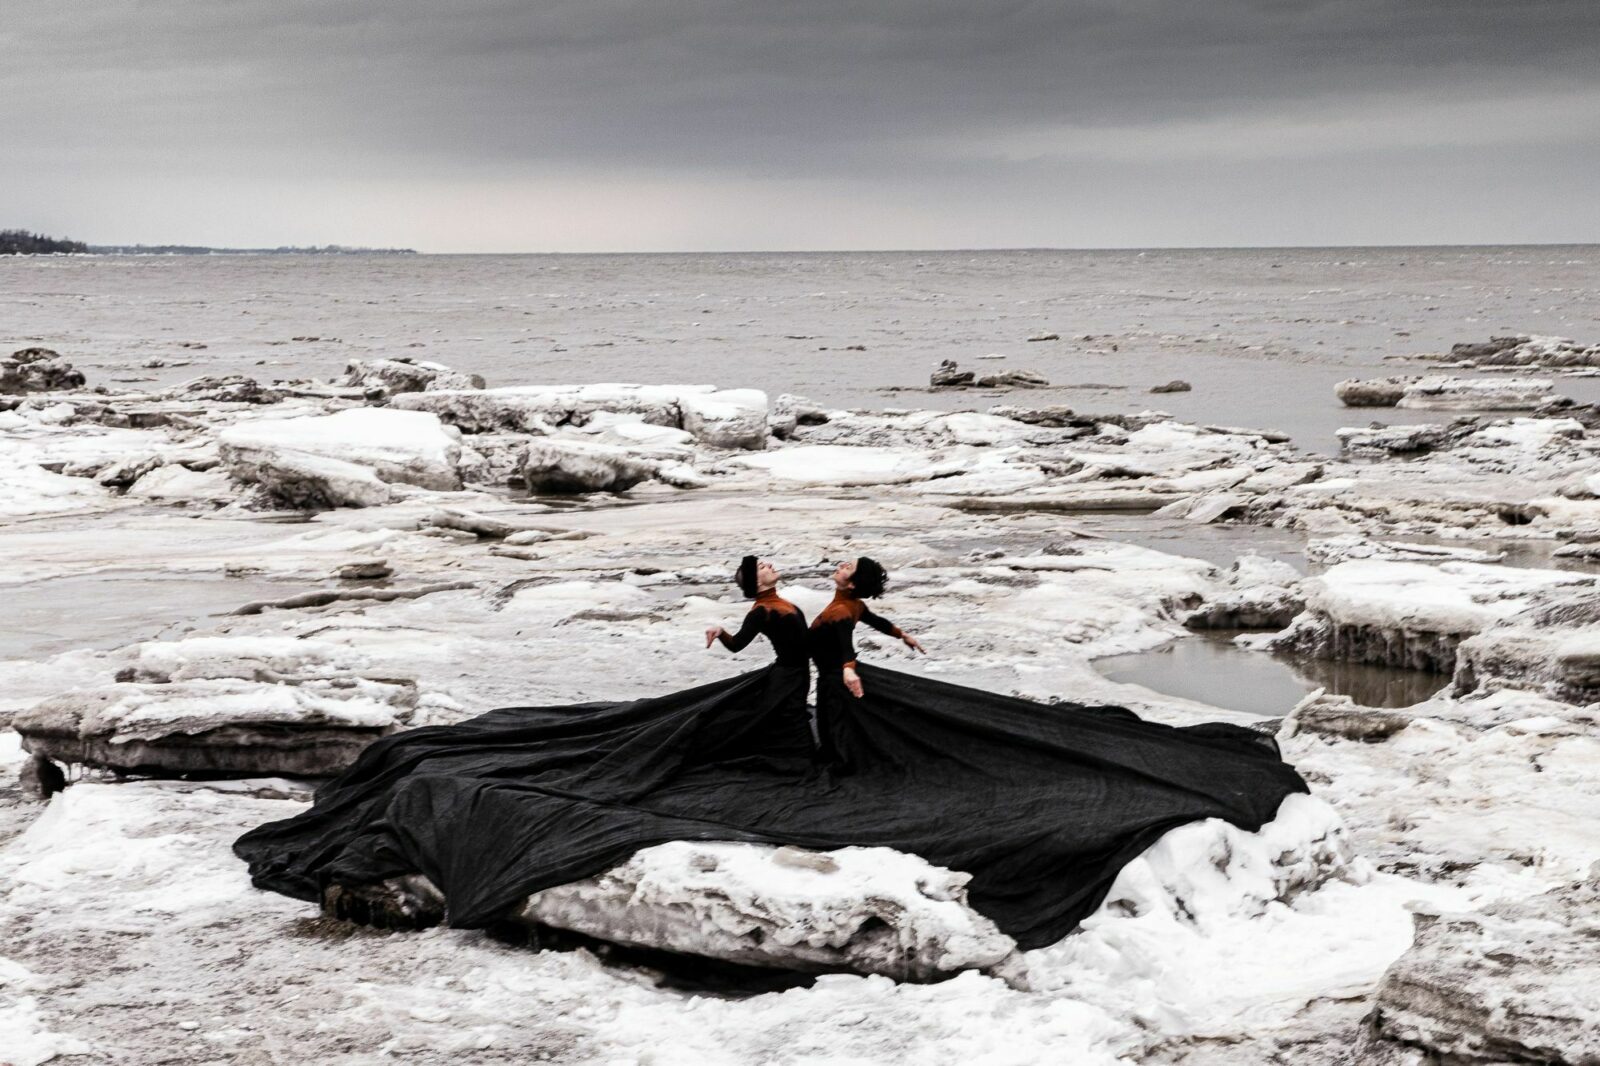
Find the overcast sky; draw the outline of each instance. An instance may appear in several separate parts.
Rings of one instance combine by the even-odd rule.
[[[4,0],[0,29],[0,222],[98,242],[405,244],[429,251],[918,248],[1600,241],[1600,3],[1590,0],[137,0]]]

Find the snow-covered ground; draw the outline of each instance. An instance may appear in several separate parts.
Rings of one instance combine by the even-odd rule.
[[[893,574],[881,611],[925,642],[928,659],[863,633],[863,653],[886,665],[1035,698],[1120,703],[1163,722],[1260,719],[1103,678],[1093,660],[1193,639],[1189,625],[1282,627],[1278,642],[1326,657],[1386,649],[1456,673],[1450,690],[1363,731],[1284,705],[1283,750],[1313,785],[1258,834],[1211,822],[1176,829],[1125,869],[1100,911],[1062,943],[1017,955],[959,899],[959,877],[910,857],[840,853],[832,871],[790,867],[751,847],[709,860],[695,848],[651,849],[610,879],[529,904],[582,915],[602,935],[622,896],[647,895],[687,950],[706,927],[736,930],[753,909],[848,929],[853,899],[916,903],[907,943],[963,972],[934,985],[834,973],[780,993],[696,995],[582,951],[536,953],[461,930],[384,934],[318,916],[315,907],[253,890],[228,845],[243,829],[302,808],[307,785],[243,765],[225,782],[117,781],[93,771],[45,804],[24,798],[25,757],[16,732],[0,733],[0,1062],[25,1066],[48,1061],[798,1063],[1354,1063],[1359,1033],[1384,974],[1413,944],[1413,915],[1516,904],[1579,882],[1600,854],[1600,742],[1592,709],[1600,653],[1592,577],[1565,571],[1509,570],[1470,542],[1600,540],[1595,436],[1573,417],[1517,417],[1442,428],[1425,452],[1319,461],[1273,435],[1137,415],[1102,419],[1046,408],[967,412],[821,412],[804,400],[698,386],[468,389],[457,380],[386,409],[338,387],[291,390],[275,404],[211,402],[169,418],[174,398],[50,394],[0,412],[0,581],[18,603],[61,603],[48,649],[0,661],[0,722],[72,736],[102,762],[142,745],[188,751],[207,737],[255,759],[242,737],[265,727],[404,729],[501,705],[642,696],[737,672],[761,661],[703,649],[702,630],[743,613],[728,573],[747,551],[777,561],[789,596],[810,614],[826,603],[829,560],[871,553]],[[1249,556],[1230,567],[1085,534],[1067,512],[1162,508],[1179,524],[1239,520],[1316,532],[1328,571],[1304,581],[1288,566]],[[240,586],[235,614],[184,613],[158,601],[120,640],[70,643],[126,577]],[[538,445],[542,476],[589,477],[573,458],[607,448],[644,474],[629,493],[527,498],[514,487]],[[1461,542],[1462,550],[1398,548],[1381,538],[1422,533]],[[289,516],[285,504],[345,506]],[[909,887],[950,883],[914,901]],[[1378,720],[1356,706],[1341,721]]]

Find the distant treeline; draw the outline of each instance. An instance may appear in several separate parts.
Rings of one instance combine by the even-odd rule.
[[[140,245],[89,245],[86,250],[98,254],[153,255],[201,255],[224,254],[269,255],[407,255],[417,254],[413,248],[372,248],[335,245],[315,246],[281,246],[273,248],[227,248],[181,245]]]
[[[89,251],[89,246],[82,242],[53,238],[23,230],[0,230],[0,255],[85,253]]]

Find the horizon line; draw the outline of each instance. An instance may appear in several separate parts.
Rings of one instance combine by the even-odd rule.
[[[1238,245],[1120,245],[1080,246],[1050,245],[847,248],[726,248],[645,250],[629,249],[571,250],[556,249],[505,251],[466,250],[436,251],[404,246],[325,245],[286,245],[222,246],[168,241],[157,244],[138,242],[82,242],[95,247],[188,247],[208,249],[216,254],[266,254],[287,248],[308,249],[295,254],[407,254],[441,256],[483,256],[752,255],[925,254],[1020,252],[1161,252],[1184,251],[1251,251],[1453,249],[1600,247],[1600,239],[1565,241],[1390,243]],[[137,253],[92,251],[85,253],[52,253],[58,255],[124,255]]]

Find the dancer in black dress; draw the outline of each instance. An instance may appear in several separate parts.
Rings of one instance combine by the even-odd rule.
[[[872,612],[865,601],[882,595],[887,582],[887,573],[877,561],[865,556],[841,562],[833,572],[834,598],[814,620],[810,632],[810,651],[817,668],[817,725],[822,762],[842,768],[848,764],[839,745],[840,721],[848,712],[848,704],[864,695],[854,643],[854,627],[861,622],[884,634],[904,642],[912,650],[925,652],[919,641],[903,632],[899,627]]]
[[[719,642],[730,651],[738,654],[760,636],[765,636],[775,652],[774,673],[789,674],[788,683],[774,686],[792,697],[784,706],[772,708],[770,714],[763,715],[763,734],[757,748],[779,756],[810,756],[814,744],[805,700],[809,685],[808,633],[805,616],[799,608],[779,595],[777,589],[781,574],[771,562],[751,555],[744,557],[734,576],[737,587],[754,601],[737,634],[718,626],[706,629],[706,647]]]
[[[861,597],[883,576],[856,560],[842,631],[831,617],[811,629],[813,658],[832,671],[829,732],[850,771],[817,773],[808,760],[771,754],[805,673],[783,664],[649,700],[496,710],[457,725],[410,730],[373,743],[350,769],[318,790],[313,807],[292,818],[257,827],[234,844],[257,885],[310,901],[420,877],[438,888],[453,927],[482,928],[510,913],[532,892],[599,874],[646,847],[674,840],[758,842],[827,850],[850,846],[885,846],[970,875],[968,902],[1026,949],[1054,943],[1097,907],[1121,868],[1171,828],[1215,816],[1252,831],[1273,817],[1282,799],[1307,787],[1266,735],[1223,723],[1181,728],[1143,721],[1124,708],[1066,703],[1045,704],[854,663],[859,697],[846,684],[849,626],[869,616]],[[411,912],[369,894],[353,916],[391,925],[425,924],[441,914]]]

